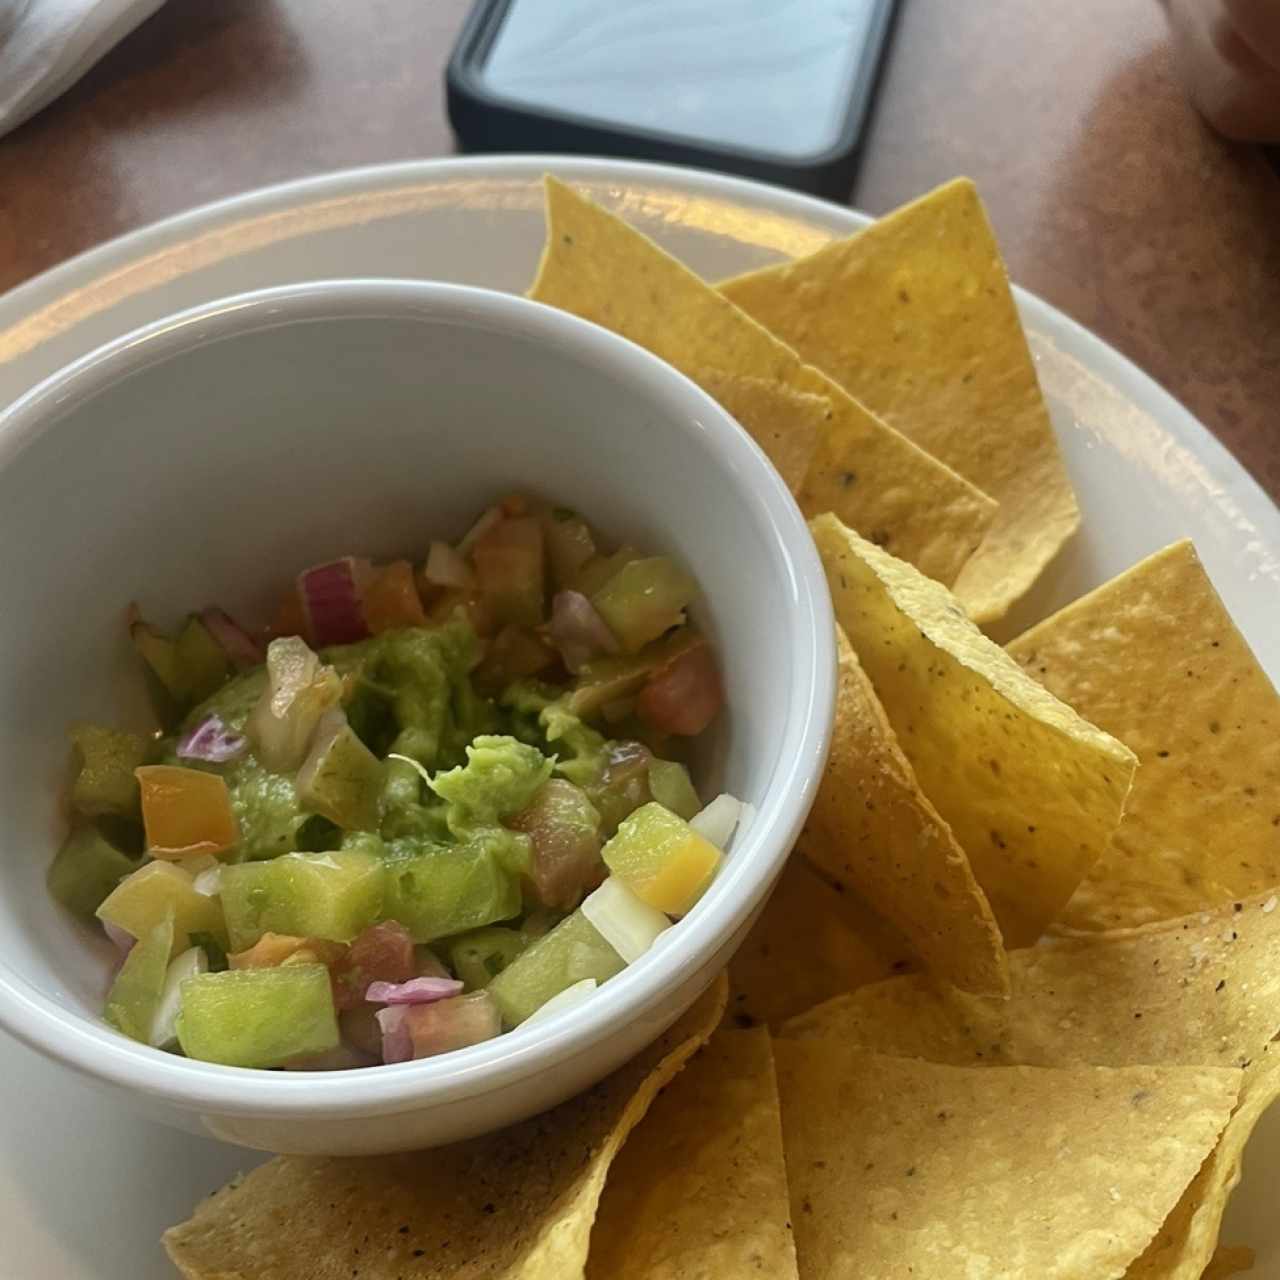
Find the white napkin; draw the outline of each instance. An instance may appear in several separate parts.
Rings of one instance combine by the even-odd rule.
[[[164,0],[0,0],[0,135],[17,126],[71,86],[114,45],[160,7]]]

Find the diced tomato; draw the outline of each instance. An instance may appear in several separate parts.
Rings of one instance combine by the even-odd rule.
[[[545,609],[545,554],[542,526],[534,516],[520,516],[502,520],[477,541],[471,553],[481,593],[498,622],[534,627],[542,621]]]
[[[476,680],[487,687],[497,689],[504,687],[512,681],[542,673],[558,661],[558,655],[537,633],[522,627],[507,625],[502,628],[490,643],[484,658],[475,673]]]
[[[397,560],[377,570],[365,590],[362,605],[366,623],[370,632],[374,634],[397,628],[426,626],[427,618],[414,579],[413,567],[408,560]]]
[[[297,636],[309,641],[309,632],[304,609],[295,587],[290,587],[280,602],[273,620],[267,630],[268,638]]]
[[[533,847],[531,870],[535,899],[542,905],[562,910],[573,910],[587,889],[595,887],[602,877],[600,819],[584,791],[566,780],[553,778],[541,787],[528,808],[510,820],[511,827],[529,835]]]
[[[340,970],[335,973],[335,999],[340,1010],[352,1007],[362,1001],[370,983],[376,981],[401,983],[417,975],[414,943],[407,930],[397,921],[391,920],[365,928],[350,945]]]
[[[661,732],[691,737],[702,732],[719,711],[723,701],[722,685],[709,646],[700,645],[679,656],[653,676],[641,691],[637,704],[637,712],[642,720]]]
[[[488,991],[482,990],[430,1003],[405,1006],[405,1018],[412,1045],[412,1057],[417,1059],[455,1050],[492,1038],[501,1032],[501,1020],[497,1007]]]

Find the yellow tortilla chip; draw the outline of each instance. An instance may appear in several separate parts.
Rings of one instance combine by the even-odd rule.
[[[1095,723],[1112,732],[1136,753],[1142,764],[1112,849],[1092,870],[1067,907],[1060,923],[1066,929],[1095,930],[1178,916],[1280,884],[1280,697],[1218,598],[1189,541],[1168,547],[1036,626],[1008,646],[1008,652],[1033,676]]]
[[[788,1018],[838,994],[915,969],[910,946],[890,925],[880,919],[854,894],[834,886],[808,865],[803,855],[808,837],[803,837],[779,879],[768,902],[730,964],[730,1016],[735,1025],[751,1026],[761,1022],[775,1027]]]
[[[957,1065],[1121,1066],[1151,1064],[1242,1067],[1259,1058],[1280,1030],[1280,912],[1271,896],[1260,896],[1202,914],[1132,930],[1067,939],[1052,939],[1008,955],[1012,993],[1007,1001],[974,998],[917,975],[881,982],[835,998],[785,1022],[781,1034],[792,1037],[833,1037],[870,1050]]]
[[[1088,722],[1038,684],[977,629],[946,589],[842,525],[833,515],[810,521],[830,585],[838,622],[845,628],[925,795],[951,827],[991,905],[1008,947],[1032,944],[1057,915],[1108,844],[1120,819],[1137,761],[1128,748]]]
[[[591,1227],[610,1162],[660,1090],[709,1037],[722,1016],[727,989],[722,978],[653,1046],[586,1093],[544,1114],[488,1136],[429,1151],[356,1159],[279,1157],[203,1203],[189,1221],[165,1232],[164,1246],[187,1280],[352,1280],[514,1280],[570,1280],[583,1277]]]
[[[1219,1245],[1203,1275],[1201,1280],[1224,1280],[1238,1273],[1250,1270],[1256,1260],[1256,1254],[1252,1248],[1244,1246],[1227,1246]]]
[[[952,582],[990,527],[996,508],[992,499],[879,420],[823,374],[804,363],[790,349],[646,237],[562,183],[550,177],[546,179],[548,236],[538,275],[529,296],[612,329],[661,357],[691,378],[706,368],[752,377],[829,400],[832,414],[800,495],[800,505],[808,514],[830,510],[874,533],[903,557],[940,581]]]
[[[831,403],[826,397],[796,390],[779,382],[712,369],[701,369],[691,375],[693,380],[722,405],[760,446],[793,494],[800,491],[821,437],[833,415]]]
[[[888,423],[996,499],[1001,505],[992,527],[952,588],[971,616],[982,624],[1002,617],[1079,527],[1079,511],[1058,446],[995,238],[973,183],[964,178],[952,181],[889,214],[865,230],[800,260],[756,271],[720,284],[722,293]]]
[[[1236,1099],[1239,1070],[1183,1067],[963,1068],[870,1054],[832,1039],[775,1042],[797,1254],[805,1280],[973,1280],[1026,1280],[1077,1280],[1118,1276],[1153,1238],[1218,1137]]]
[[[1244,1071],[1238,1104],[1216,1146],[1150,1245],[1125,1274],[1127,1280],[1198,1280],[1215,1259],[1222,1220],[1230,1195],[1240,1180],[1243,1151],[1250,1135],[1267,1108],[1280,1096],[1280,1052],[1271,1051]],[[1252,1252],[1236,1250],[1234,1261],[1240,1263],[1240,1254]]]
[[[718,1280],[756,1275],[773,1280],[797,1280],[776,1079],[768,1030],[760,1028],[750,1031],[720,1031],[655,1101],[645,1121],[637,1127],[610,1171],[591,1238],[587,1280]]]
[[[986,899],[950,829],[924,795],[843,628],[838,628],[838,687],[835,725],[830,758],[807,826],[805,854],[834,881],[857,892],[882,917],[899,929],[930,972],[962,989],[988,995],[1002,995],[1008,991],[1008,973],[999,929]]]

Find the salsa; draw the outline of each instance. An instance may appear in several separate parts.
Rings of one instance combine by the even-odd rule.
[[[698,585],[673,559],[624,546],[606,551],[577,512],[513,497],[484,512],[459,543],[432,542],[422,564],[344,558],[302,572],[261,641],[219,609],[205,609],[168,636],[130,612],[130,633],[148,671],[164,728],[148,736],[82,723],[70,731],[80,764],[71,795],[73,826],[48,875],[52,894],[76,915],[100,922],[121,956],[104,1004],[106,1021],[131,1038],[199,1060],[256,1068],[361,1066],[427,1057],[480,1042],[585,998],[636,959],[695,904],[715,876],[741,807],[723,795],[704,808],[687,767],[691,744],[718,716],[723,698],[714,652],[688,616]]]

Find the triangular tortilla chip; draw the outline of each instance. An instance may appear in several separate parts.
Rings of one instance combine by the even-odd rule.
[[[924,795],[843,628],[837,628],[838,680],[836,716],[830,757],[806,830],[805,855],[831,879],[853,890],[902,933],[930,972],[962,989],[988,995],[1002,995],[1008,990],[1008,975],[1000,933],[991,909],[950,829]]]
[[[812,1040],[775,1042],[797,1253],[805,1280],[973,1280],[1077,1280],[1118,1276],[1153,1238],[1219,1136],[1235,1101],[1241,1073],[1236,1069],[1175,1067],[963,1068],[870,1054],[833,1040]]]
[[[749,1031],[720,1031],[660,1095],[611,1168],[592,1233],[587,1280],[716,1280],[757,1275],[773,1280],[797,1280],[776,1079],[768,1030],[760,1028]]]
[[[1033,676],[1095,723],[1112,732],[1136,753],[1142,764],[1112,848],[1092,870],[1067,907],[1060,923],[1066,929],[1095,930],[1178,916],[1280,884],[1280,697],[1221,603],[1189,541],[1169,546],[1022,635],[1007,650]]]
[[[952,582],[985,534],[995,514],[995,504],[987,495],[887,426],[652,241],[561,182],[546,179],[548,239],[530,298],[561,308],[622,334],[692,377],[709,368],[778,383],[793,391],[829,399],[833,413],[799,498],[806,513],[831,510],[875,533],[899,554],[941,581]]]
[[[1258,897],[1181,919],[1131,930],[1067,939],[1052,939],[1008,955],[1012,991],[1007,1001],[974,998],[917,975],[877,983],[834,998],[786,1022],[781,1033],[790,1037],[832,1037],[874,1051],[958,1065],[1120,1065],[1161,1064],[1241,1067],[1259,1058],[1280,1029],[1280,914],[1272,897]]]
[[[1229,1246],[1219,1245],[1200,1280],[1228,1280],[1228,1277],[1250,1270],[1256,1260],[1255,1250],[1246,1246]]]
[[[739,422],[766,454],[792,493],[800,492],[819,442],[833,415],[831,403],[827,397],[796,390],[780,382],[707,368],[695,372],[691,377]]]
[[[889,925],[877,917],[855,894],[832,885],[807,863],[803,854],[808,839],[803,835],[762,911],[730,964],[730,1018],[739,1027],[764,1023],[776,1028],[786,1019],[836,995],[916,968],[910,945]]]
[[[1106,848],[1119,821],[1137,760],[1126,747],[1088,722],[1038,684],[977,629],[945,588],[843,526],[833,515],[810,521],[831,589],[837,620],[846,630],[925,795],[951,827],[989,901],[1008,947],[1025,946],[1038,938]]]
[[[954,585],[955,594],[979,623],[999,619],[1028,589],[1079,524],[1079,512],[1041,391],[996,241],[973,183],[963,178],[952,181],[885,216],[864,231],[794,262],[762,269],[720,284],[723,293],[873,412],[997,500],[1001,507],[987,536]]]
[[[187,1280],[372,1280],[581,1280],[597,1205],[610,1163],[657,1093],[709,1037],[723,1014],[726,986],[721,978],[650,1048],[589,1091],[544,1114],[488,1136],[429,1151],[355,1159],[279,1157],[200,1205],[190,1220],[165,1232],[164,1247]]]

